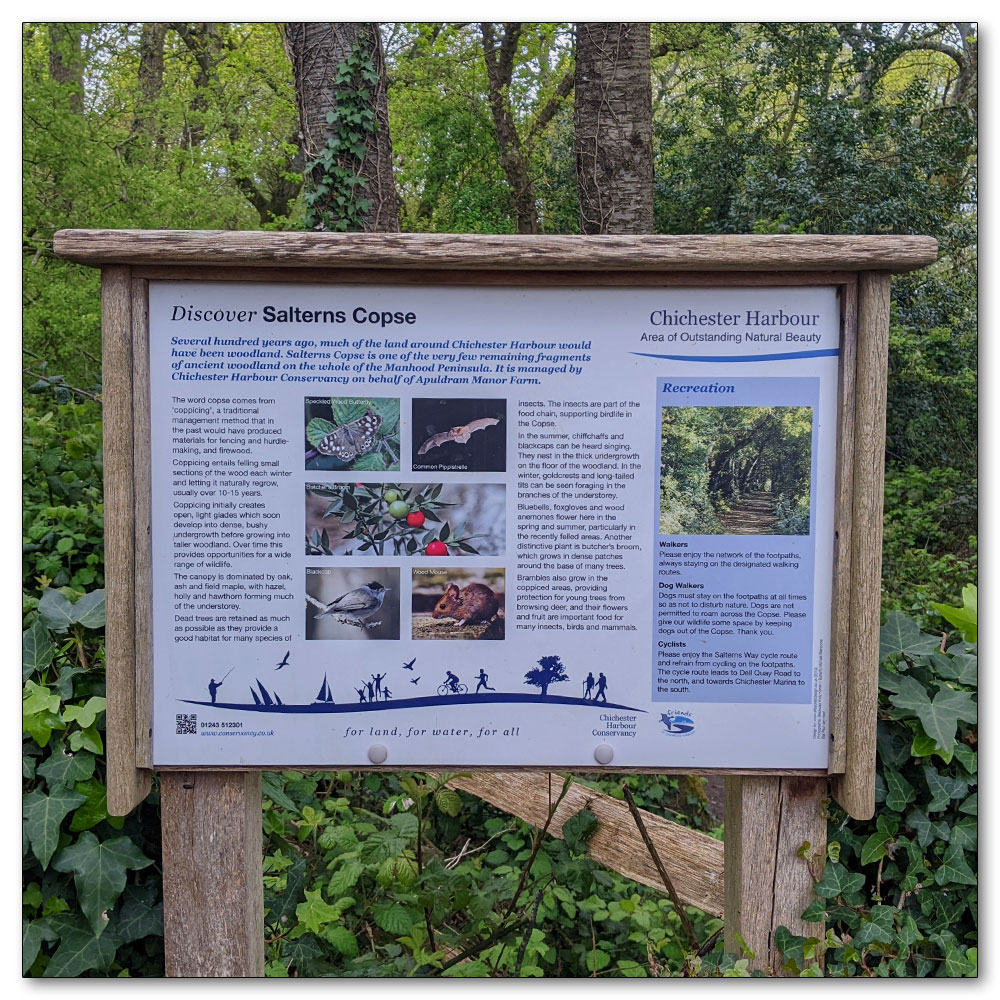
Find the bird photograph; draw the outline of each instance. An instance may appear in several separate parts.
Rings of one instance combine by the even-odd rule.
[[[392,568],[368,568],[310,567],[306,569],[305,626],[306,639],[394,639],[399,637],[399,570]]]
[[[506,471],[506,401],[502,399],[413,399],[411,420],[413,467],[414,471]]]

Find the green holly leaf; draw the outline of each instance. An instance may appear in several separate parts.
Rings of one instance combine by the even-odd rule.
[[[152,936],[163,936],[163,902],[157,902],[158,892],[155,884],[150,882],[143,885],[130,885],[126,887],[122,899],[120,911],[112,929],[124,944],[129,942]]]
[[[51,638],[49,631],[39,617],[22,635],[22,682],[26,680],[34,673],[39,673],[47,668],[52,662],[56,651],[56,647]]]
[[[72,872],[81,908],[95,934],[100,936],[107,924],[105,913],[113,907],[124,889],[128,870],[138,870],[153,864],[127,836],[101,842],[90,831],[82,834],[78,841],[60,851],[53,861],[53,866],[57,871]]]
[[[38,608],[40,619],[44,626],[56,632],[65,632],[76,620],[72,604],[64,594],[55,589],[46,588],[39,601]]]
[[[902,655],[912,658],[913,656],[931,654],[938,645],[939,640],[933,636],[929,636],[922,633],[917,623],[900,611],[892,611],[887,614],[886,623],[880,628],[880,641],[879,658],[881,662],[893,655]]]
[[[41,864],[43,869],[47,868],[50,860],[58,845],[60,824],[68,813],[85,801],[85,797],[77,791],[63,787],[56,787],[47,796],[39,789],[35,789],[22,799],[22,811],[24,823],[24,833],[30,843],[32,851]]]
[[[941,886],[956,883],[970,885],[977,885],[977,878],[975,872],[971,869],[966,860],[964,850],[957,844],[953,843],[946,849],[942,859],[942,864],[935,873],[935,881]]]
[[[336,425],[322,418],[312,418],[308,423],[306,427],[306,437],[311,447],[315,448],[325,437],[336,429]]]
[[[847,896],[859,892],[864,885],[865,879],[863,874],[850,872],[841,863],[828,862],[825,867],[822,879],[814,885],[814,889],[817,895],[826,899],[831,899],[841,896]]]
[[[912,677],[906,676],[900,678],[899,694],[890,695],[889,701],[898,708],[914,714],[918,717],[925,732],[941,750],[950,750],[954,744],[958,721],[976,722],[977,718],[976,706],[969,692],[941,688],[935,695],[933,701],[928,698],[925,687]]]
[[[103,972],[109,968],[121,943],[114,931],[98,935],[78,917],[73,923],[62,926],[60,930],[60,944],[44,972],[44,977],[74,978],[93,968]]]
[[[973,585],[966,585],[962,590],[963,606],[959,607],[954,607],[943,604],[933,603],[932,607],[951,624],[958,628],[967,643],[977,643],[977,587]]]
[[[93,775],[95,764],[94,755],[84,752],[76,754],[66,752],[65,744],[61,741],[53,746],[47,759],[36,770],[45,780],[50,791],[56,787],[63,786],[71,787],[78,782],[87,780]]]
[[[91,697],[82,705],[66,705],[62,712],[62,719],[67,722],[77,722],[81,728],[87,729],[93,726],[99,714],[106,710],[106,699],[102,697]]]
[[[99,589],[86,594],[72,605],[74,622],[90,629],[96,629],[103,628],[106,623],[106,593],[104,589]]]

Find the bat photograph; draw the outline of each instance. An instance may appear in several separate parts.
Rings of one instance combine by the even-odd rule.
[[[506,472],[506,399],[421,399],[412,400],[412,466],[414,471],[445,471]]]

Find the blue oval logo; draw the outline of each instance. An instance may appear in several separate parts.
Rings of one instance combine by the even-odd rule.
[[[661,720],[664,726],[664,730],[667,734],[675,736],[685,735],[693,731],[695,727],[693,720],[689,717],[684,715],[679,715],[661,714]]]

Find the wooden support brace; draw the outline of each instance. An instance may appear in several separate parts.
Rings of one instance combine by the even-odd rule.
[[[742,956],[744,944],[753,954],[748,966],[775,976],[788,975],[781,968],[783,960],[773,936],[780,925],[799,935],[821,937],[826,933],[823,924],[803,922],[801,915],[814,897],[810,861],[818,875],[826,853],[826,818],[822,803],[827,794],[825,779],[758,777],[726,777],[725,824],[725,950]],[[804,843],[810,844],[805,857],[801,856]]]
[[[161,810],[165,949],[167,977],[261,977],[264,973],[261,772],[223,772],[203,771],[161,773]]]

